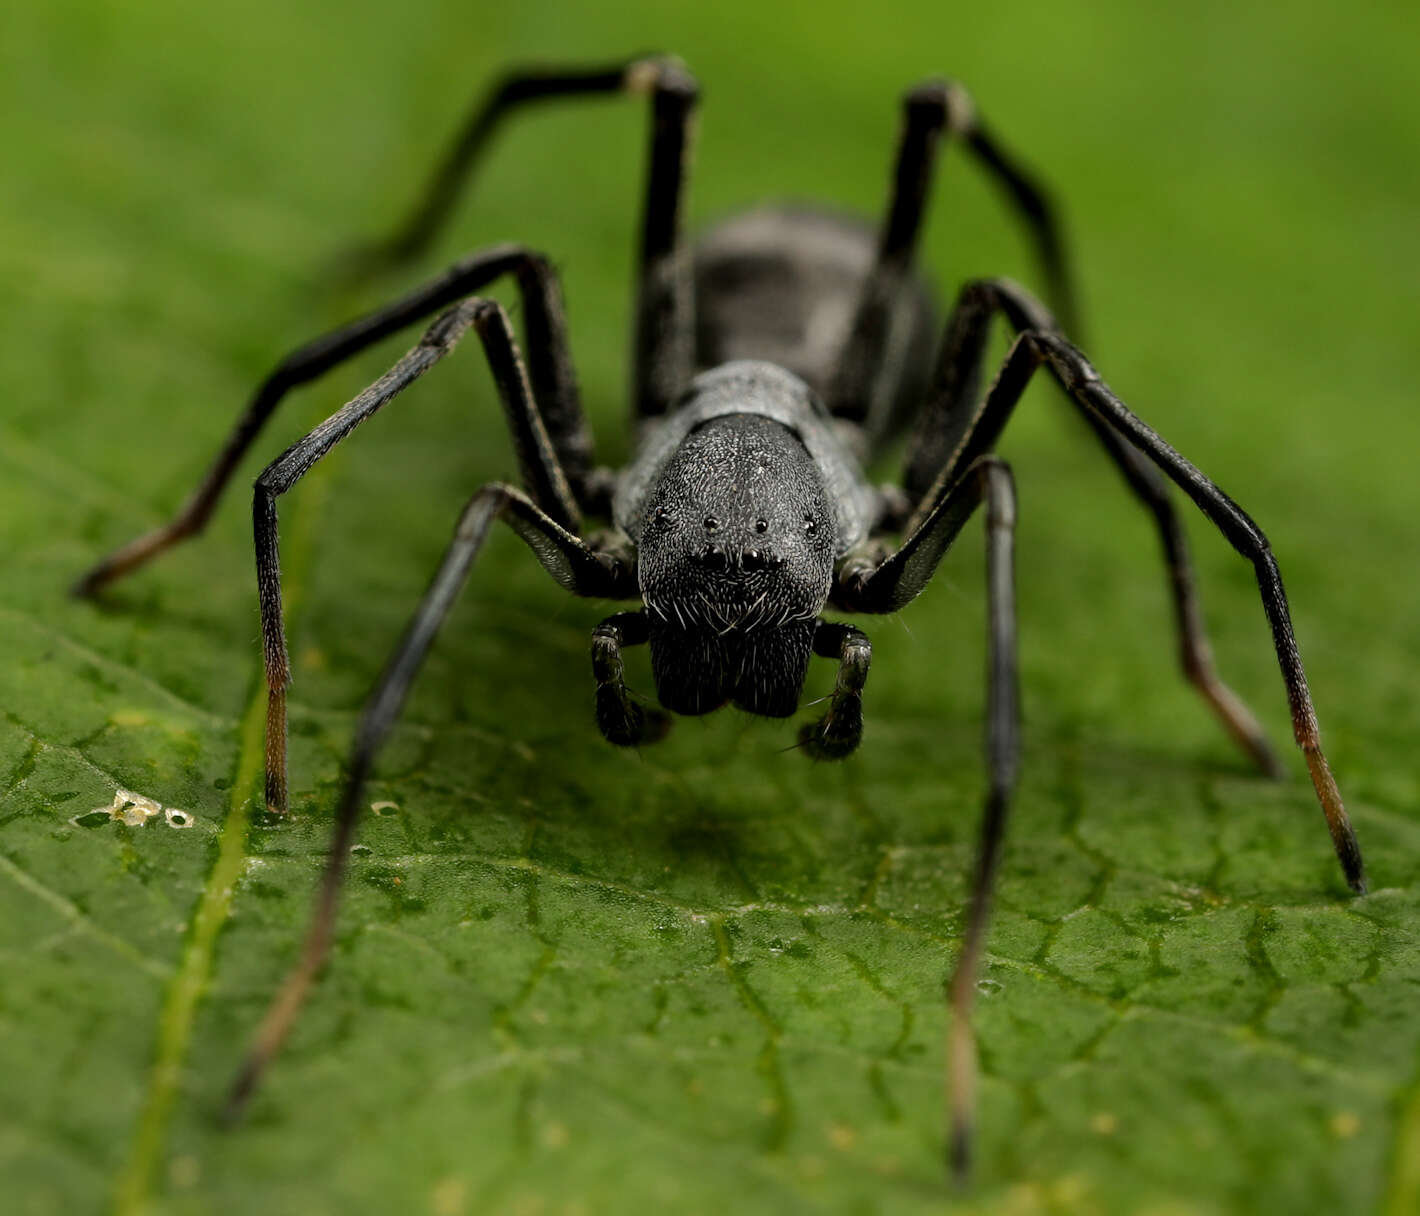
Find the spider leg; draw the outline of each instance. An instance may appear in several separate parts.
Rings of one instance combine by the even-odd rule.
[[[521,68],[510,71],[476,103],[404,222],[387,238],[355,254],[350,261],[361,273],[405,262],[427,247],[446,223],[461,192],[505,116],[528,104],[557,98],[625,93],[651,96],[651,137],[640,245],[634,347],[632,401],[637,417],[664,414],[688,382],[693,370],[693,299],[690,262],[681,247],[680,214],[692,114],[698,99],[698,85],[685,66],[672,56],[650,55],[612,65],[589,68]]]
[[[892,395],[879,389],[894,364],[894,318],[910,276],[941,135],[960,138],[977,161],[994,177],[1030,230],[1046,279],[1049,294],[1069,333],[1079,333],[1076,288],[1068,267],[1058,219],[1047,195],[985,129],[967,92],[955,82],[931,80],[912,88],[903,98],[903,121],[886,214],[882,222],[876,258],[864,284],[850,330],[826,397],[832,413],[865,426],[874,437],[890,429],[893,420],[882,415]]]
[[[1252,563],[1287,693],[1295,741],[1302,751],[1346,881],[1355,893],[1365,893],[1366,881],[1360,848],[1321,747],[1319,728],[1294,632],[1280,572],[1265,534],[1243,510],[1118,399],[1083,354],[1057,333],[1031,330],[1019,335],[1006,364],[1029,360],[1031,368],[1045,364],[1062,388],[1081,406],[1145,456],[1193,501],[1240,555]]]
[[[497,482],[479,489],[464,509],[437,572],[362,711],[355,734],[344,790],[337,811],[328,858],[301,954],[272,1001],[230,1090],[225,1110],[228,1120],[238,1117],[291,1028],[329,952],[339,896],[362,805],[361,792],[382,743],[395,722],[429,648],[462,589],[493,522],[501,517],[513,527],[557,580],[574,593],[598,597],[635,595],[634,577],[616,568],[613,559],[595,553],[538,507],[524,492]]]
[[[424,252],[446,226],[455,206],[505,119],[539,103],[572,98],[644,93],[659,72],[677,63],[671,56],[643,55],[619,62],[588,66],[520,65],[507,70],[473,104],[454,138],[445,151],[405,217],[389,235],[354,250],[346,259],[355,273],[366,274],[404,264]]]
[[[393,302],[317,338],[288,354],[260,384],[201,483],[172,520],[106,556],[79,579],[72,589],[75,595],[90,595],[188,537],[199,533],[209,520],[233,473],[269,418],[291,390],[313,380],[377,342],[430,315],[504,275],[514,273],[520,292],[528,340],[530,376],[549,439],[555,448],[574,498],[585,499],[592,465],[592,441],[583,416],[575,376],[570,359],[560,287],[555,272],[544,257],[516,245],[499,245],[459,260],[447,270]]]
[[[1189,566],[1178,526],[1158,471],[1177,484],[1254,568],[1288,696],[1296,741],[1302,750],[1344,875],[1353,892],[1364,893],[1366,883],[1361,853],[1324,753],[1279,571],[1265,535],[1242,509],[1136,416],[1109,390],[1087,359],[1055,330],[1043,308],[1018,288],[999,283],[970,284],[944,341],[937,391],[923,419],[923,429],[909,455],[909,491],[923,482],[930,460],[940,460],[942,470],[920,495],[902,547],[880,562],[850,555],[836,575],[831,601],[850,612],[887,612],[902,607],[921,591],[975,503],[970,490],[1032,374],[1043,364],[1089,420],[1133,487],[1158,518],[1169,556],[1181,622],[1191,610],[1198,639],[1201,635]],[[1017,753],[1014,660],[1014,611],[993,606],[1010,602],[1008,527],[1004,536],[993,532],[988,551],[997,564],[992,575],[992,707],[987,711],[991,780],[964,944],[950,986],[952,1017],[948,1055],[952,1069],[950,1154],[954,1170],[963,1174],[969,1161],[976,1063],[969,1016]],[[1000,308],[1020,331],[993,385],[979,404],[959,390],[974,381],[991,311]]]
[[[283,811],[286,805],[286,690],[291,678],[284,633],[276,499],[289,490],[341,440],[452,351],[471,326],[479,331],[515,443],[524,480],[532,499],[568,540],[551,548],[534,536],[529,541],[547,566],[566,586],[605,585],[603,591],[583,590],[585,594],[622,594],[620,566],[606,574],[617,559],[595,555],[572,534],[578,523],[578,513],[530,389],[505,311],[495,301],[471,296],[444,313],[429,326],[419,343],[384,375],[270,464],[256,480],[253,505],[254,534],[265,665],[268,688],[266,797],[269,808]]]
[[[970,1018],[1008,810],[1019,761],[1019,719],[1013,554],[1016,508],[1014,485],[1008,465],[992,456],[981,456],[940,497],[929,514],[912,530],[900,548],[880,562],[845,562],[833,598],[848,611],[880,613],[898,610],[922,591],[950,546],[982,501],[986,503],[988,619],[988,664],[986,734],[988,784],[963,946],[948,987],[951,1016],[946,1056],[949,1067],[949,1165],[959,1178],[968,1172],[976,1082],[976,1053]]]
[[[656,61],[654,75],[645,71],[645,84],[653,92],[650,163],[643,217],[634,342],[632,403],[635,417],[644,418],[667,413],[689,382],[694,370],[695,323],[691,259],[685,252],[680,231],[680,215],[692,114],[698,98],[698,84],[676,61]]]
[[[903,484],[918,504],[915,520],[929,510],[934,499],[977,456],[993,447],[1024,386],[1032,370],[1026,361],[1008,363],[988,397],[978,398],[979,379],[992,320],[1000,312],[1017,331],[1055,331],[1051,315],[1022,288],[1003,280],[981,280],[965,285],[947,327],[934,384],[909,449]],[[1286,772],[1253,713],[1217,674],[1203,618],[1186,537],[1166,481],[1144,453],[1098,413],[1073,396],[1072,400],[1138,499],[1154,518],[1167,568],[1182,670],[1241,748],[1267,774],[1279,778]]]
[[[1159,519],[1170,559],[1181,620],[1197,612],[1196,601],[1190,602],[1193,581],[1181,540],[1182,533],[1155,474],[1155,467],[1184,492],[1242,556],[1252,563],[1288,698],[1295,740],[1302,752],[1343,873],[1353,892],[1364,893],[1366,883],[1360,850],[1320,742],[1320,732],[1293,629],[1281,575],[1265,534],[1238,505],[1114,396],[1084,355],[1054,329],[1037,327],[1026,318],[1044,312],[1021,289],[998,283],[972,285],[966,290],[996,294],[1001,308],[1019,324],[1026,320],[987,395],[964,422],[952,414],[952,404],[939,399],[928,408],[960,435],[940,474],[921,502],[910,528],[944,496],[950,497],[955,478],[992,447],[1035,370],[1043,365],[1088,418],[1135,489]],[[950,335],[944,350],[944,370],[954,344]],[[942,377],[948,381],[955,373],[946,368]],[[843,574],[856,574],[846,563]],[[852,585],[844,598],[852,600]]]

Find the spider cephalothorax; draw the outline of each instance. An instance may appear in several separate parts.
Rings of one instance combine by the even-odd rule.
[[[838,675],[821,716],[799,728],[801,748],[816,759],[840,759],[858,746],[871,647],[861,629],[819,617],[826,605],[854,613],[893,613],[921,593],[967,520],[984,505],[987,539],[988,694],[986,712],[988,791],[964,943],[951,981],[952,1158],[965,1167],[974,1063],[969,1017],[1018,752],[1012,547],[1017,514],[1013,479],[993,447],[1034,372],[1045,368],[1089,425],[1160,530],[1185,672],[1232,735],[1267,772],[1281,768],[1255,719],[1214,673],[1185,539],[1166,483],[1175,482],[1254,568],[1290,703],[1293,725],[1348,884],[1364,889],[1361,856],[1324,756],[1276,562],[1260,529],[1237,505],[1122,404],[1038,300],[1006,280],[977,280],[963,287],[932,355],[935,309],[912,263],[938,145],[944,133],[959,139],[1004,189],[1034,237],[1064,331],[1075,334],[1071,291],[1052,211],[1044,195],[987,132],[961,88],[933,80],[907,92],[889,203],[878,231],[813,208],[766,207],[725,221],[691,252],[681,242],[679,217],[696,83],[678,60],[655,56],[599,69],[513,72],[476,111],[407,226],[374,253],[397,262],[427,244],[503,113],[544,97],[624,91],[651,97],[650,164],[641,235],[632,394],[640,444],[623,473],[597,468],[572,368],[558,278],[547,257],[512,244],[469,255],[400,299],[291,352],[261,385],[208,474],[178,518],[100,561],[75,588],[88,595],[204,525],[241,457],[286,393],[406,326],[438,314],[416,347],[379,380],[264,469],[255,486],[254,525],[267,684],[267,803],[276,812],[286,807],[285,693],[290,677],[282,610],[276,501],[337,443],[447,355],[470,329],[478,330],[509,423],[523,487],[488,483],[466,504],[441,566],[360,718],[325,877],[302,957],[274,1002],[231,1096],[238,1110],[287,1032],[325,956],[367,773],[494,520],[506,520],[563,588],[585,597],[641,602],[593,630],[597,725],[614,744],[653,743],[669,722],[626,687],[623,648],[649,643],[659,699],[673,713],[702,714],[728,702],[772,718],[794,713],[812,654],[837,661]],[[915,416],[900,489],[870,487],[857,464]],[[474,294],[506,275],[516,279],[526,331],[525,361],[502,306]],[[981,394],[989,330],[999,316],[1017,335],[997,376]],[[609,515],[614,535],[604,544],[582,538],[583,514]]]
[[[828,417],[801,380],[770,364],[734,363],[698,377],[682,405],[645,444],[646,455],[627,470],[615,515],[637,547],[639,589],[647,613],[652,666],[661,705],[680,714],[703,714],[730,702],[750,712],[780,718],[795,711],[812,651],[815,623],[830,593],[841,528],[820,468],[825,458],[851,477],[856,467],[828,428]]]
[[[728,415],[704,422],[687,434],[650,492],[638,544],[638,574],[643,603],[658,620],[720,633],[754,631],[816,617],[827,599],[833,576],[835,528],[824,487],[800,438],[785,425],[758,415]]]

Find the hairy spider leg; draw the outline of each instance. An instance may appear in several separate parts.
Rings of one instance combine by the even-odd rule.
[[[427,247],[449,220],[454,206],[504,118],[527,104],[553,99],[626,93],[650,95],[650,153],[642,220],[635,317],[631,398],[635,416],[648,417],[666,413],[692,376],[694,355],[693,297],[690,261],[683,248],[680,220],[692,119],[699,93],[697,81],[677,58],[664,55],[642,55],[617,64],[592,69],[559,67],[515,68],[476,102],[404,221],[388,237],[351,254],[346,263],[358,275],[406,262]]]
[[[535,401],[505,310],[496,301],[470,296],[441,315],[429,326],[416,346],[380,378],[270,464],[257,479],[254,490],[253,521],[264,658],[269,693],[266,738],[266,800],[269,808],[283,811],[286,805],[286,692],[291,676],[284,633],[276,499],[294,486],[332,448],[448,354],[472,326],[478,329],[513,438],[524,482],[534,502],[570,537],[580,524],[580,514]]]
[[[1032,371],[1043,364],[1069,396],[1150,460],[1191,499],[1241,556],[1252,564],[1288,698],[1295,742],[1303,754],[1347,884],[1357,895],[1366,892],[1366,881],[1360,849],[1321,745],[1319,727],[1293,628],[1280,571],[1265,534],[1244,510],[1138,417],[1111,391],[1085,356],[1058,333],[1027,330],[1018,336],[1006,360],[1000,380],[1011,399],[1019,395]],[[1010,409],[1003,399],[998,408]]]
[[[1360,849],[1325,757],[1277,563],[1263,532],[1248,515],[1118,399],[1081,352],[1054,330],[1043,307],[1020,288],[994,281],[969,284],[943,346],[937,392],[925,411],[922,428],[909,451],[909,484],[923,480],[925,465],[916,465],[919,446],[935,442],[942,469],[921,498],[902,547],[880,562],[850,558],[840,568],[831,601],[848,611],[887,612],[904,605],[923,588],[955,533],[942,528],[940,517],[986,458],[1034,372],[1044,364],[1077,407],[1087,414],[1132,485],[1160,519],[1181,535],[1153,466],[1180,487],[1254,569],[1289,700],[1296,742],[1302,751],[1346,881],[1354,892],[1364,893],[1366,882]],[[969,1161],[975,1078],[975,1056],[969,1018],[977,967],[989,912],[989,897],[1001,843],[1006,802],[994,805],[997,773],[993,767],[992,790],[983,827],[965,942],[950,984],[952,1019],[950,1051],[951,1159],[958,1174],[965,1174]],[[976,378],[964,361],[978,361],[991,311],[996,307],[1020,329],[995,381],[979,405],[955,395],[952,387]],[[1175,583],[1191,590],[1191,572],[1168,546]],[[997,723],[988,709],[988,736]]]
[[[885,216],[881,222],[875,261],[864,283],[850,329],[825,398],[833,414],[864,426],[874,441],[893,430],[896,419],[890,416],[891,393],[881,390],[895,363],[895,315],[910,281],[921,226],[942,133],[962,140],[971,154],[999,184],[1029,229],[1046,279],[1047,293],[1070,334],[1080,333],[1076,287],[1068,266],[1058,218],[1048,195],[986,130],[967,91],[953,81],[929,80],[910,89],[903,97],[902,127]]]
[[[341,888],[362,805],[361,794],[377,753],[397,718],[429,648],[464,585],[493,522],[501,518],[511,525],[556,580],[575,595],[624,599],[635,594],[635,574],[608,554],[594,552],[516,488],[495,482],[480,489],[466,505],[438,569],[363,709],[356,730],[327,860],[301,953],[272,1000],[230,1089],[224,1111],[229,1122],[239,1117],[289,1032],[329,952]],[[494,318],[497,306],[485,301],[471,301],[460,309]],[[436,323],[436,327],[455,318],[452,313]],[[470,322],[458,316],[465,330]]]
[[[195,491],[171,521],[106,555],[72,586],[74,595],[89,596],[204,528],[243,457],[290,390],[312,381],[371,346],[507,274],[513,274],[519,289],[527,339],[529,372],[548,435],[559,457],[572,498],[582,499],[587,489],[593,457],[592,439],[584,419],[567,341],[565,316],[558,279],[547,259],[518,245],[503,244],[472,254],[398,299],[302,345],[283,358],[258,387]],[[575,504],[564,497],[560,488],[542,504],[575,528]]]
[[[988,784],[963,946],[947,988],[951,1011],[946,1052],[949,1134],[946,1146],[950,1168],[961,1179],[969,1170],[977,1069],[971,1012],[1009,804],[1019,765],[1019,708],[1013,551],[1016,520],[1015,487],[1008,465],[991,455],[981,455],[955,480],[937,495],[930,511],[914,526],[898,549],[879,562],[845,561],[831,598],[848,612],[887,613],[905,606],[926,587],[941,560],[978,506],[986,502],[988,625],[987,697],[985,738]]]
[[[993,389],[994,399],[977,395],[991,324],[1001,314],[1016,331],[1055,332],[1054,320],[1023,288],[1002,279],[972,281],[963,287],[947,327],[934,382],[907,457],[903,480],[909,495],[919,503],[915,519],[931,507],[933,485],[950,484],[973,459],[993,447],[1025,385]],[[1205,626],[1184,527],[1174,507],[1167,482],[1144,454],[1099,414],[1072,396],[1072,401],[1122,475],[1128,487],[1154,519],[1165,559],[1182,670],[1236,742],[1266,774],[1278,779],[1286,772],[1255,716],[1217,674]]]

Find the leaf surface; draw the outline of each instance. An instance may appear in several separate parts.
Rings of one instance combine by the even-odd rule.
[[[1412,1212],[1420,1201],[1420,906],[1414,679],[1420,648],[1412,373],[1416,196],[1396,154],[1420,127],[1402,6],[1332,23],[1100,8],[1085,14],[827,15],[815,8],[674,15],[645,4],[594,17],[531,3],[480,23],[458,6],[247,5],[194,18],[166,3],[135,13],[78,0],[7,16],[1,118],[13,171],[0,205],[6,406],[0,425],[0,527],[9,561],[0,599],[0,1076],[0,1169],[18,1212],[587,1212],[591,1211]],[[439,642],[372,783],[330,969],[242,1128],[223,1133],[214,1115],[241,1051],[296,947],[314,889],[355,715],[473,489],[515,467],[474,345],[407,394],[280,503],[292,649],[292,815],[275,823],[258,810],[262,701],[245,487],[265,461],[379,373],[409,342],[401,338],[291,400],[204,537],[87,604],[62,592],[98,554],[165,519],[185,497],[248,392],[284,351],[407,282],[340,295],[319,274],[323,257],[398,215],[476,85],[512,58],[599,60],[650,44],[682,50],[707,85],[691,217],[698,222],[768,195],[878,207],[901,88],[944,67],[972,84],[984,112],[1067,201],[1097,363],[1124,397],[1261,521],[1279,554],[1331,757],[1366,852],[1374,893],[1346,896],[1299,757],[1279,785],[1253,775],[1176,674],[1164,584],[1148,523],[1049,390],[1032,390],[1002,445],[1021,485],[1019,576],[1026,752],[978,1004],[983,1077],[976,1189],[954,1197],[941,1176],[943,982],[955,954],[981,796],[982,551],[975,524],[919,603],[877,623],[865,746],[845,765],[805,764],[787,724],[683,719],[663,745],[621,754],[595,734],[587,645],[604,606],[568,601],[509,534],[495,538]],[[565,274],[576,357],[604,459],[623,459],[627,291],[645,117],[629,102],[520,119],[424,273],[472,245],[512,238],[549,250]],[[1200,582],[1222,671],[1285,745],[1286,706],[1249,569],[1195,519]],[[1034,272],[990,191],[955,153],[944,168],[925,256],[942,279]],[[191,826],[130,826],[98,814],[123,789],[191,814]]]

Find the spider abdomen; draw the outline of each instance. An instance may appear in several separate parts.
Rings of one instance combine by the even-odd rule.
[[[696,364],[701,370],[740,360],[766,361],[792,371],[820,396],[826,396],[876,256],[879,236],[875,226],[856,217],[819,208],[781,205],[753,208],[720,222],[701,237],[694,250]],[[895,358],[879,384],[889,416],[884,431],[896,431],[922,399],[939,325],[931,291],[923,274],[914,270],[907,275],[894,312]]]

